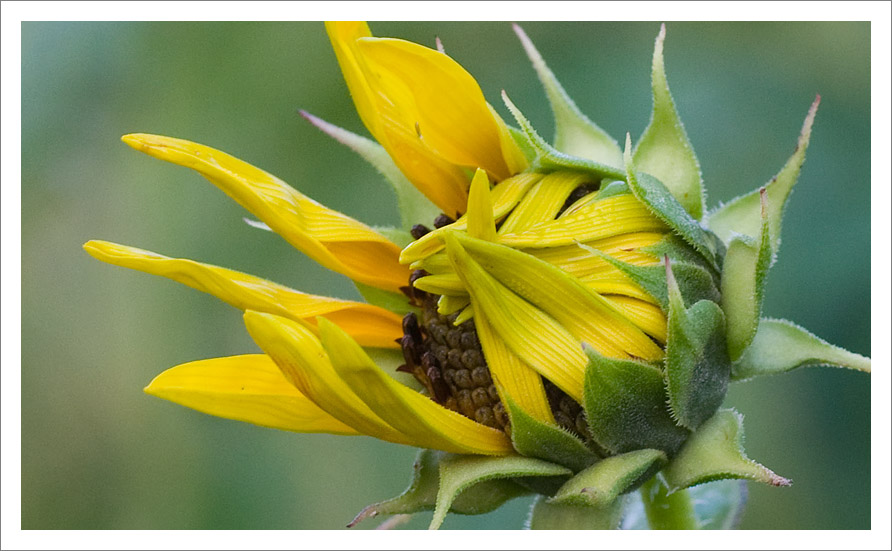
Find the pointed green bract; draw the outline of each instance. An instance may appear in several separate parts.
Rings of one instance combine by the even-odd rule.
[[[598,457],[579,439],[563,429],[539,421],[522,410],[509,396],[505,400],[505,405],[511,421],[511,436],[514,447],[519,453],[525,456],[537,458],[568,467],[575,472],[581,471],[597,461]]]
[[[728,357],[725,332],[725,318],[721,309],[715,302],[702,300],[687,309],[668,262],[666,267],[669,291],[668,337],[667,341],[665,374],[670,408],[678,423],[695,431],[703,422],[712,416],[721,404],[727,391],[731,367]]]
[[[752,341],[758,328],[765,282],[772,256],[766,205],[763,192],[762,225],[758,241],[744,235],[738,235],[732,238],[725,256],[723,268],[721,306],[727,318],[727,331],[728,351],[732,361],[736,361]]]
[[[503,100],[537,154],[536,167],[548,171],[564,170],[565,169],[581,171],[585,171],[602,178],[621,179],[625,177],[622,170],[591,160],[569,155],[559,151],[547,143],[535,130],[529,122],[503,91],[502,96]]]
[[[609,504],[622,494],[634,489],[655,473],[667,460],[665,453],[659,450],[643,449],[603,459],[575,476],[562,486],[550,502],[571,505],[583,505],[593,507],[603,507]]]
[[[635,147],[633,157],[638,170],[652,175],[662,182],[690,215],[699,220],[703,216],[704,194],[702,186],[699,163],[682,124],[669,90],[663,58],[663,46],[665,35],[665,25],[663,25],[655,43],[652,71],[653,110],[650,122]]]
[[[402,228],[408,231],[419,220],[432,220],[439,215],[440,209],[415,188],[402,173],[382,146],[373,141],[353,133],[329,123],[302,110],[301,115],[318,128],[342,144],[348,147],[373,166],[391,185],[397,197]]]
[[[584,404],[593,439],[604,448],[614,453],[622,453],[648,448],[662,450],[671,456],[678,450],[690,433],[673,421],[665,401],[665,390],[662,372],[658,368],[634,361],[606,358],[587,348],[589,363],[586,373],[584,392]]]
[[[825,365],[853,369],[870,373],[871,368],[870,359],[829,344],[806,330],[786,320],[770,319],[762,319],[755,337],[741,358],[732,368],[732,379],[740,381],[762,375],[771,375],[786,372],[799,367]]]
[[[672,234],[668,234],[655,244],[639,248],[640,252],[650,254],[658,258],[662,258],[667,255],[672,262],[673,267],[683,263],[696,265],[708,271],[713,277],[715,281],[715,289],[718,290],[718,286],[721,278],[720,274],[702,255],[698,253],[682,239],[678,235]],[[707,298],[718,301],[718,295],[714,298],[704,296],[699,298]],[[684,292],[684,288],[682,287],[683,295],[687,300],[692,301]],[[723,257],[725,253],[724,250],[718,256]],[[678,277],[679,281],[683,278]],[[680,275],[676,272],[676,276]]]
[[[664,476],[672,489],[677,490],[716,480],[727,479],[748,479],[776,486],[789,486],[791,482],[752,460],[747,457],[742,449],[743,431],[742,416],[734,410],[724,409],[719,411],[699,428],[688,440],[676,456],[663,471]]]
[[[705,230],[688,212],[662,181],[639,169],[637,162],[633,163],[630,137],[627,133],[625,155],[626,180],[634,195],[658,218],[670,227],[686,242],[707,259],[714,268],[718,269],[715,246]]]
[[[578,246],[602,258],[620,270],[658,302],[662,309],[667,310],[669,305],[669,297],[667,289],[666,272],[664,265],[644,266],[639,266],[622,261],[580,242]],[[683,298],[690,302],[701,300],[719,301],[720,295],[713,278],[706,269],[698,265],[685,262],[672,263]]]
[[[772,253],[776,255],[780,242],[782,217],[787,200],[797,180],[804,161],[814,119],[820,100],[819,95],[811,106],[802,128],[795,151],[780,171],[764,187],[766,191],[768,206],[767,215],[770,231]],[[756,238],[759,234],[762,222],[760,194],[759,189],[739,197],[720,207],[708,216],[708,225],[725,243],[729,243],[735,233],[747,235]]]
[[[565,91],[521,27],[515,24],[513,27],[534,67],[546,93],[555,118],[555,148],[567,154],[590,159],[608,165],[618,167],[622,165],[622,153],[616,141],[583,114]]]
[[[365,507],[347,527],[352,527],[364,520],[381,515],[408,514],[423,511],[433,510],[436,504],[440,477],[439,466],[441,461],[450,455],[443,452],[422,449],[415,460],[413,474],[409,487],[400,496]],[[509,480],[490,480],[482,482],[465,492],[452,502],[450,511],[461,514],[482,514],[493,510],[510,500],[530,492]]]
[[[518,456],[496,457],[487,457],[463,455],[451,455],[442,459],[439,464],[439,487],[434,515],[429,529],[437,529],[442,523],[453,502],[460,493],[470,487],[485,481],[517,477],[535,477],[566,476],[572,474],[570,470],[564,467],[536,459]]]

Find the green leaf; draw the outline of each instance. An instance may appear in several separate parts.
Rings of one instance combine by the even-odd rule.
[[[373,141],[353,133],[329,123],[302,110],[301,115],[311,123],[328,135],[358,154],[378,171],[390,184],[396,194],[400,215],[402,228],[407,231],[420,220],[434,220],[440,213],[440,209],[429,200],[408,181],[387,153],[383,147]]]
[[[672,194],[690,215],[699,220],[703,214],[704,197],[699,164],[678,114],[668,87],[663,57],[663,46],[666,30],[663,24],[655,43],[652,70],[653,110],[650,122],[635,147],[633,155],[638,170],[651,174],[664,184]]]
[[[516,477],[551,476],[566,476],[572,472],[564,467],[536,459],[518,456],[493,457],[462,455],[449,455],[441,460],[439,466],[439,488],[434,515],[429,528],[436,529],[440,526],[458,494],[470,487],[486,481]]]
[[[772,254],[776,255],[780,242],[781,223],[786,202],[798,178],[809,142],[811,130],[820,99],[819,95],[813,103],[804,122],[795,151],[780,171],[765,186],[768,202],[767,216],[770,230]],[[729,243],[735,233],[747,235],[756,238],[759,234],[762,222],[760,194],[758,189],[721,206],[708,216],[708,225],[725,243]]]
[[[692,434],[676,456],[662,472],[672,490],[678,490],[716,480],[727,479],[747,479],[765,483],[775,486],[789,486],[791,482],[748,458],[742,450],[743,431],[742,416],[734,410],[724,409],[719,411]]]
[[[728,351],[732,361],[736,361],[752,341],[758,328],[765,283],[772,256],[766,208],[763,208],[762,226],[758,242],[746,235],[738,235],[732,238],[725,256],[721,285],[722,289],[721,305],[727,317],[727,331]],[[763,207],[765,199],[763,194]]]
[[[586,370],[584,390],[584,405],[593,439],[601,446],[614,453],[623,453],[648,448],[661,450],[672,456],[681,446],[690,433],[673,421],[665,401],[666,392],[662,373],[658,368],[639,362],[606,358],[586,346],[589,364]]]
[[[620,270],[656,300],[664,311],[668,309],[669,297],[667,290],[666,271],[664,265],[646,266],[639,266],[622,261],[582,243],[578,243],[578,246],[600,257]],[[708,270],[698,265],[684,262],[673,263],[673,270],[676,274],[679,287],[683,296],[687,301],[710,300],[716,301],[720,299],[720,294],[716,286],[715,281]]]
[[[529,122],[503,91],[502,96],[503,100],[537,154],[537,159],[534,168],[546,171],[569,170],[583,171],[594,175],[600,178],[623,179],[625,175],[622,170],[595,161],[566,154],[559,151],[547,143],[535,130]]]
[[[519,453],[525,456],[537,458],[568,467],[574,472],[579,472],[597,461],[598,457],[579,439],[563,429],[540,422],[523,411],[510,397],[506,397],[505,403],[511,422],[511,436],[514,447]]]
[[[698,522],[698,529],[707,530],[728,530],[737,528],[743,515],[747,499],[747,493],[746,480],[721,480],[696,486],[687,490],[694,507],[694,512]],[[648,522],[643,503],[639,493],[633,493],[628,495],[620,528],[626,530],[649,530]]]
[[[714,301],[700,300],[687,310],[671,269],[667,263],[669,293],[668,334],[666,352],[666,377],[670,408],[678,423],[693,430],[714,414],[724,399],[729,382],[731,366],[728,356],[725,329],[725,317],[720,307]]]
[[[554,115],[556,128],[554,144],[556,149],[573,156],[590,159],[611,166],[622,166],[622,153],[616,141],[583,114],[568,95],[533,44],[521,27],[514,23],[513,27],[534,67],[546,93]]]
[[[380,515],[407,514],[435,509],[440,481],[439,465],[449,454],[440,451],[422,450],[418,455],[414,464],[413,478],[409,486],[400,496],[368,506],[359,513],[347,527],[351,527],[366,519]],[[481,483],[465,492],[451,504],[451,511],[461,514],[481,514],[494,510],[510,499],[530,492],[508,480],[489,480]]]
[[[659,450],[644,449],[610,457],[602,460],[576,475],[563,485],[549,502],[570,505],[585,505],[593,507],[603,507],[609,504],[622,494],[632,490],[649,478],[668,460],[665,453]]]
[[[632,161],[630,137],[627,133],[625,153],[626,180],[635,196],[658,218],[666,224],[687,243],[703,256],[715,269],[719,268],[717,262],[715,245],[705,229],[688,212],[659,179],[645,172],[640,171],[637,165]]]
[[[541,495],[533,504],[527,524],[527,529],[538,530],[609,530],[617,528],[622,518],[624,499],[618,499],[601,508],[550,503]]]
[[[853,369],[870,373],[870,359],[827,343],[806,330],[786,320],[762,319],[755,337],[740,359],[732,368],[732,380],[739,381],[762,375],[769,375],[783,373],[799,367],[823,365]]]

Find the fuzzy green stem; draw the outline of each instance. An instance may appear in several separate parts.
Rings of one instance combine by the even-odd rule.
[[[655,476],[640,488],[640,492],[643,502],[650,529],[657,530],[689,530],[698,529],[698,523],[690,495],[685,489],[669,494],[667,486],[659,476]]]

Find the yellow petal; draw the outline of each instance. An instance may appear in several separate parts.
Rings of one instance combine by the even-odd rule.
[[[509,233],[518,233],[536,224],[553,220],[560,210],[573,190],[590,180],[590,176],[581,173],[557,172],[545,176],[523,199],[505,220],[498,232],[503,235]]]
[[[457,165],[484,169],[499,182],[513,175],[503,155],[499,125],[493,116],[475,79],[457,63],[446,55],[435,50],[403,40],[384,38],[362,38],[357,41],[357,47],[368,68],[366,75],[373,89],[396,107],[407,125],[417,126],[422,141],[443,158]]]
[[[401,444],[416,445],[414,441],[393,428],[374,413],[336,373],[327,354],[314,334],[306,327],[300,323],[270,314],[246,311],[244,317],[247,329],[254,340],[274,361],[287,379],[302,393],[333,417],[362,434]]]
[[[523,173],[498,183],[491,191],[493,206],[493,219],[499,220],[510,212],[520,201],[534,184],[542,178],[544,174],[536,173]],[[411,264],[434,254],[443,248],[442,234],[451,229],[466,229],[468,222],[467,216],[462,216],[452,224],[432,231],[407,246],[401,253],[400,262],[404,264]]]
[[[523,252],[501,245],[471,238],[467,236],[456,234],[455,238],[479,266],[499,282],[533,304],[552,317],[574,336],[590,345],[603,355],[616,358],[634,357],[649,360],[661,359],[664,351],[608,302],[562,270]]]
[[[584,242],[629,233],[666,231],[665,225],[653,216],[633,195],[625,194],[604,199],[581,208],[574,215],[560,218],[556,220],[540,223],[519,233],[500,235],[500,243],[514,247],[541,248],[568,245],[578,242]]]
[[[345,435],[357,435],[356,431],[329,415],[287,381],[273,361],[267,355],[253,354],[204,360],[183,364],[167,370],[156,377],[144,390],[149,394],[211,415],[289,431],[313,433],[318,432]]]
[[[358,281],[375,287],[398,292],[408,279],[409,271],[398,263],[399,248],[383,236],[365,225],[338,212],[329,209],[301,194],[277,178],[232,156],[208,147],[184,140],[145,134],[129,134],[121,139],[130,146],[151,156],[196,170],[297,248],[324,266]]]
[[[480,424],[444,407],[425,396],[397,382],[378,368],[357,343],[332,323],[320,318],[319,322],[321,339],[336,371],[357,393],[368,406],[383,419],[422,447],[452,452],[491,455],[505,455],[513,453],[511,443],[503,432]]]
[[[579,341],[550,316],[534,306],[497,281],[469,256],[459,241],[457,232],[450,232],[445,235],[447,253],[468,291],[475,311],[484,314],[495,333],[520,360],[554,383],[577,401],[582,401],[584,370],[588,362]]]
[[[470,304],[470,297],[466,294],[461,295],[442,295],[438,300],[438,313],[447,316],[464,309]]]
[[[101,241],[90,241],[84,245],[85,250],[94,257],[108,263],[168,278],[214,296],[241,310],[255,310],[311,323],[314,327],[316,316],[324,316],[340,326],[365,347],[396,348],[394,340],[402,335],[401,320],[398,315],[379,307],[363,303],[308,294],[247,274],[186,259],[175,259],[137,248]]]
[[[492,241],[496,239],[495,221],[493,215],[493,204],[490,189],[490,185],[485,170],[477,169],[470,188],[467,215],[468,234],[477,238]]]
[[[635,298],[622,295],[603,295],[604,299],[608,301],[644,332],[663,344],[667,342],[667,321],[666,316],[658,305]]]
[[[387,152],[409,181],[447,214],[454,216],[465,211],[467,196],[468,179],[460,168],[442,158],[422,142],[415,127],[416,120],[406,106],[398,105],[381,95],[381,91],[371,84],[366,60],[357,49],[358,39],[372,36],[365,22],[327,22],[326,27],[343,74],[359,114],[366,127]]]
[[[463,283],[454,272],[449,274],[431,275],[420,278],[414,281],[414,287],[423,291],[440,295],[453,295],[465,293],[465,288]]]
[[[556,424],[546,395],[541,377],[532,369],[521,361],[505,344],[492,327],[485,315],[478,313],[475,317],[475,325],[480,342],[495,385],[503,404],[507,402],[506,396],[510,398],[529,415],[538,420],[552,425]]]
[[[557,266],[575,277],[599,276],[619,272],[614,266],[599,256],[575,244],[563,246],[539,249],[523,249],[527,253]],[[641,252],[638,249],[653,245],[660,241],[665,235],[653,232],[640,232],[627,234],[591,241],[586,244],[590,247],[628,263],[644,266],[659,263],[659,259],[649,254]]]

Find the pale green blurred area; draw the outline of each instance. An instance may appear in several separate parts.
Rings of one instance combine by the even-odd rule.
[[[136,153],[118,140],[126,132],[160,133],[208,144],[268,170],[315,199],[373,225],[394,224],[398,219],[388,187],[369,166],[298,117],[299,108],[363,134],[321,23],[24,23],[22,27],[22,527],[99,529],[342,528],[364,505],[398,494],[409,479],[414,450],[365,438],[291,434],[210,417],[145,395],[141,390],[161,370],[190,360],[257,351],[235,309],[178,284],[96,262],[80,248],[88,239],[104,239],[246,271],[311,292],[357,298],[349,280],[318,267],[275,235],[245,225],[246,212],[196,174]],[[665,52],[670,85],[702,167],[711,207],[768,181],[791,153],[804,116],[816,93],[823,96],[801,180],[787,211],[779,260],[769,277],[764,314],[794,320],[828,341],[870,355],[870,110],[869,24],[669,24]],[[791,489],[750,486],[751,498],[743,528],[870,528],[869,375],[813,369],[733,386],[727,401],[746,415],[747,453],[795,482]],[[617,139],[642,133],[650,113],[650,56],[659,24],[523,24],[579,107]],[[488,99],[504,114],[498,94],[503,88],[546,137],[553,133],[548,105],[509,23],[382,23],[371,25],[377,35],[402,37],[430,45],[439,34],[448,52],[478,79]],[[524,498],[484,517],[449,517],[445,528],[520,528],[530,501]],[[429,513],[406,526],[425,527]]]

